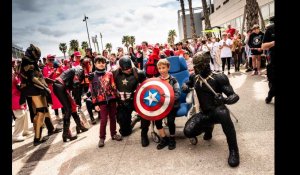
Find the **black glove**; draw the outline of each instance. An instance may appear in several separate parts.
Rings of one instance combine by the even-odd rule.
[[[16,87],[20,92],[21,88],[21,85],[16,85]]]
[[[187,91],[188,90],[188,86],[184,83],[183,83],[182,87],[181,87],[183,91]]]
[[[89,73],[88,78],[89,80],[93,80],[94,76],[94,73]]]
[[[224,100],[225,100],[222,94],[218,93],[215,97],[215,104],[219,106],[219,105],[223,105],[224,104]]]

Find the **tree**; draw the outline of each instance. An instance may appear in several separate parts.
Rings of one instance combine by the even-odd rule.
[[[210,13],[210,9],[209,11],[210,8],[207,7],[207,3],[206,0],[202,0],[202,4],[204,17],[205,23],[205,30],[211,29],[211,25],[209,17]],[[207,33],[206,34],[208,38],[211,37],[211,33],[209,32]]]
[[[192,0],[188,0],[190,14],[191,28],[192,38],[195,39],[197,37],[196,32],[194,20],[193,13],[192,4]]]
[[[130,36],[126,35],[127,36],[123,36],[122,40],[122,44],[124,44],[127,49],[127,53],[128,51],[128,49],[130,40]]]
[[[109,51],[107,52],[111,53],[112,45],[111,43],[106,43],[105,48]]]
[[[251,29],[254,24],[259,24],[259,15],[258,17],[259,10],[259,6],[256,0],[246,0],[246,5],[245,9],[246,13],[246,28],[247,30]],[[243,26],[242,27],[243,29]]]
[[[66,59],[65,54],[67,50],[67,46],[66,43],[60,43],[59,45],[59,49],[64,55],[64,59]]]
[[[135,43],[135,36],[129,36],[129,44],[133,47]]]
[[[73,39],[73,40],[70,41],[70,47],[68,51],[69,56],[70,55],[74,53],[74,51],[80,51],[82,55],[84,53],[86,53],[80,48],[79,47],[79,42],[78,41]]]
[[[173,29],[174,30],[169,30],[168,37],[168,42],[170,45],[174,44],[175,38],[176,37],[177,37],[176,31]]]
[[[182,13],[183,28],[184,41],[185,39],[186,41],[187,35],[186,22],[185,9],[184,4],[184,0],[180,0],[181,9]]]
[[[87,41],[83,41],[81,44],[81,48],[84,50],[88,48],[88,44]]]

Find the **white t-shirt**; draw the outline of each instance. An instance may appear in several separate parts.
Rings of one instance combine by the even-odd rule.
[[[225,46],[221,49],[220,57],[222,58],[227,57],[232,57],[232,52],[230,48]],[[230,45],[229,46],[233,44],[232,40],[231,39],[227,39],[226,41],[226,45]],[[223,42],[225,42],[223,38],[219,43],[220,46],[223,46]]]

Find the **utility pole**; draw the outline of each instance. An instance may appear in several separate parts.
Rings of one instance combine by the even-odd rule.
[[[101,41],[102,51],[103,53],[103,46],[102,37],[102,33],[100,31],[100,37]]]
[[[97,35],[95,35],[95,39],[97,48],[98,53],[100,53],[99,50],[98,42],[97,39]]]
[[[87,34],[88,34],[89,46],[91,47],[90,39],[88,30],[87,21],[88,17],[84,14],[84,17],[83,22],[87,23],[86,24]]]
[[[96,44],[96,38],[92,36],[92,43],[93,41],[95,51],[96,51],[96,47],[95,42]]]

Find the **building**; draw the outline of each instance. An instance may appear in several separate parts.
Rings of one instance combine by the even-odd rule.
[[[243,19],[245,4],[246,6],[246,0],[214,0],[214,11],[210,16],[211,27],[212,26],[218,26],[226,28],[229,23],[232,27],[237,29],[237,30],[241,31]],[[273,16],[274,16],[274,0],[257,0],[258,4],[260,7],[262,14],[262,16],[266,24],[267,24],[269,18]],[[245,31],[246,24],[244,24],[244,29]]]
[[[23,48],[13,43],[12,44],[12,57],[15,58],[21,58],[22,56],[22,54],[24,54]]]
[[[193,14],[196,31],[196,34],[198,37],[202,35],[202,24],[201,19],[203,18],[203,14],[201,13],[202,9],[202,7],[195,7],[197,8],[193,8]],[[191,39],[192,37],[191,24],[190,17],[190,13],[189,9],[185,9],[186,22],[187,34],[187,39]],[[182,15],[182,11],[180,10],[178,10],[178,20],[179,38],[181,40],[183,40],[184,37],[183,32],[183,26]]]

